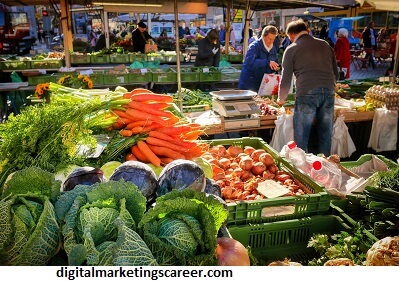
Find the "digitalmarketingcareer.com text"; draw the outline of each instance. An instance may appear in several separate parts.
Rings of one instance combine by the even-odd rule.
[[[56,271],[56,276],[60,278],[66,278],[69,280],[74,280],[77,278],[138,278],[148,278],[152,280],[158,280],[158,278],[199,278],[203,277],[205,278],[209,277],[226,278],[233,278],[233,270],[213,270],[191,269],[145,269],[141,267],[130,269],[122,267],[118,267],[110,269],[104,269],[93,267],[77,267],[73,268],[67,267],[62,267]]]

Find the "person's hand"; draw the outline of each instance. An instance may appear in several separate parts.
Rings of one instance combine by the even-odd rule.
[[[219,50],[219,48],[215,47],[212,49],[213,54],[216,55],[216,54]]]
[[[271,69],[276,71],[279,70],[280,67],[278,63],[274,61],[270,61],[270,67]]]
[[[285,100],[280,99],[278,98],[276,102],[279,106],[281,106],[285,104]]]

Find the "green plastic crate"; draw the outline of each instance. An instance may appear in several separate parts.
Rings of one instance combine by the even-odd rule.
[[[30,61],[30,65],[31,69],[59,69],[59,68],[64,66],[65,65],[65,61],[62,59],[48,59],[46,60],[32,60]]]
[[[343,167],[348,168],[348,169],[357,167],[366,162],[371,160],[373,155],[374,154],[365,154],[361,156],[360,156],[358,160],[354,161],[345,161],[340,163]],[[384,162],[388,167],[389,168],[394,168],[398,166],[398,163],[395,162],[381,155],[374,155]]]
[[[101,55],[90,55],[90,62],[94,64],[109,63],[110,63],[110,55],[108,54],[105,54]]]
[[[129,54],[111,54],[110,57],[110,62],[113,63],[128,63],[130,62],[130,58]]]
[[[182,67],[180,72],[181,82],[199,82],[200,80],[199,76],[200,74],[197,68],[193,67],[190,68],[186,67]],[[177,69],[173,68],[173,70],[177,72]]]
[[[151,73],[150,69],[137,69],[133,70],[130,70],[129,77],[129,81],[130,83],[141,82],[152,82],[153,78],[152,75],[152,71]]]
[[[138,53],[129,53],[129,60],[130,62],[139,61],[143,62],[147,61],[147,56],[146,54]]]
[[[163,61],[163,56],[160,54],[155,54],[155,53],[152,55],[147,54],[147,61],[151,62],[156,61],[164,62]]]
[[[29,69],[30,67],[30,61],[26,60],[8,60],[4,61],[0,61],[0,70],[22,70]]]
[[[113,85],[124,84],[129,83],[129,75],[128,73],[114,74],[105,73],[103,76],[103,81],[104,85],[108,85],[106,84]]]
[[[45,74],[47,75],[32,76],[28,76],[28,84],[32,86],[35,86],[39,84],[50,82],[56,82],[56,77],[50,74]]]
[[[152,82],[157,83],[176,83],[177,81],[177,73],[170,68],[162,69],[163,68],[159,68],[157,69],[151,69],[152,75]]]
[[[239,241],[246,247],[250,247],[253,255],[258,259],[267,264],[273,261],[288,259],[306,265],[308,261],[318,256],[316,252],[313,248],[307,248],[308,240],[315,234],[324,234],[331,235],[340,233],[340,231],[345,231],[349,232],[355,227],[356,222],[341,210],[337,208],[334,214],[320,215],[290,220],[258,224],[253,224],[242,226],[228,226],[228,230],[231,237]],[[368,240],[362,245],[365,252],[369,247],[365,243],[372,244],[378,240],[369,231],[363,230]]]
[[[250,223],[261,223],[298,218],[308,216],[326,214],[330,206],[330,196],[324,188],[316,183],[308,176],[301,173],[279,155],[280,154],[260,138],[245,138],[236,139],[218,139],[205,142],[212,146],[217,145],[222,145],[226,146],[234,145],[242,147],[249,146],[259,149],[261,148],[272,155],[276,163],[279,168],[290,173],[295,180],[307,194],[298,196],[287,196],[275,198],[270,198],[255,200],[250,200],[236,201],[233,203],[227,203],[229,214],[227,225],[246,225]]]
[[[70,57],[71,64],[91,64],[90,55],[84,54],[71,54]]]
[[[220,71],[216,68],[212,67],[201,67],[200,69],[199,67],[200,78],[200,82],[217,82],[222,80],[221,76],[222,76]]]
[[[241,72],[242,71],[234,67],[222,67],[224,68],[220,68],[222,79],[222,81],[238,81],[240,77]]]
[[[104,72],[102,71],[94,71],[92,74],[88,75],[93,82],[94,87],[95,86],[98,85],[103,85],[104,83]]]
[[[228,60],[229,62],[233,62],[242,63],[243,61],[243,55],[241,54],[237,55],[228,55]]]

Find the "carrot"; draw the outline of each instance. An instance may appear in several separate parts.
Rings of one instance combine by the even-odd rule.
[[[125,93],[122,98],[129,99],[135,94],[142,93],[153,93],[153,92],[147,89],[143,88],[138,88],[134,89],[130,92]]]
[[[196,143],[192,141],[187,141],[178,139],[174,139],[170,142],[177,145],[188,149],[197,146],[197,144]]]
[[[150,106],[146,103],[141,102],[137,101],[133,101],[129,102],[129,107],[135,109],[152,114],[158,116],[166,117],[167,118],[172,118],[176,116],[172,113],[168,111],[161,110]]]
[[[171,149],[164,147],[157,146],[153,145],[151,145],[147,143],[147,144],[152,151],[159,157],[163,156],[174,160],[179,159],[185,159],[185,156],[182,154]]]
[[[166,127],[158,129],[156,130],[162,132],[169,135],[177,135],[184,134],[190,131],[192,129],[187,125],[189,124],[185,124],[183,125],[179,125]]]
[[[117,117],[117,121],[118,123],[122,123],[126,125],[134,121],[133,120],[133,119],[122,117]]]
[[[143,127],[139,126],[133,128],[129,130],[133,131],[132,132],[132,134],[136,134],[144,132],[143,131]]]
[[[139,101],[143,102],[154,101],[160,102],[171,103],[173,102],[173,97],[169,95],[162,94],[148,93],[139,93],[131,96],[131,100],[134,101]]]
[[[133,132],[130,130],[126,129],[122,129],[121,131],[120,129],[120,134],[125,137],[129,137],[133,135]]]
[[[136,120],[149,120],[154,121],[161,124],[165,124],[165,121],[160,116],[156,116],[140,110],[130,108],[126,110],[127,114],[132,117]]]
[[[150,125],[154,122],[153,121],[145,120],[140,120],[138,121],[134,121],[126,125],[126,129],[131,129],[135,127],[141,127]]]
[[[137,158],[135,157],[133,153],[128,153],[127,155],[126,153],[125,160],[128,161],[132,161],[130,160],[137,161]]]
[[[113,109],[112,112],[117,115],[117,116],[123,118],[130,119],[132,118],[128,115],[127,115],[126,111],[123,110]]]
[[[184,155],[186,159],[193,159],[202,156],[205,152],[206,151],[204,147],[200,145],[198,145],[189,149],[185,152],[183,152],[183,156]]]
[[[137,142],[137,145],[140,150],[148,159],[151,163],[157,167],[160,167],[161,165],[161,161],[148,146],[144,141],[141,140]]]
[[[161,161],[161,164],[165,165],[173,161],[174,159],[167,157],[159,157]]]
[[[146,139],[146,141],[147,143],[152,145],[165,147],[169,148],[178,152],[183,152],[187,151],[187,148],[181,147],[177,145],[161,139],[153,137],[148,136]]]
[[[175,139],[168,135],[162,132],[158,131],[150,131],[148,135],[152,137],[154,137],[164,140],[168,141],[172,141],[175,140]]]
[[[185,140],[193,141],[191,140],[197,140],[199,136],[203,134],[205,132],[202,130],[196,130],[194,131],[190,131],[186,133],[181,137]],[[128,124],[127,127],[129,126]]]
[[[126,127],[126,124],[124,123],[118,122],[114,122],[116,123],[112,124],[112,128],[116,130],[118,130],[122,129]]]
[[[164,110],[169,107],[170,107],[170,104],[166,103],[154,102],[149,102],[151,103],[147,103],[146,102],[147,106],[151,106],[153,108],[160,110]]]
[[[136,158],[140,161],[145,163],[149,163],[149,161],[146,156],[142,153],[137,145],[135,145],[131,147],[131,151]]]
[[[145,126],[143,128],[142,132],[149,132],[159,128],[163,127],[163,125],[155,122],[154,121],[151,125]]]

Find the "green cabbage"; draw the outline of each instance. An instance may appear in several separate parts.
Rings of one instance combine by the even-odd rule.
[[[209,265],[217,265],[217,261],[215,253],[217,242],[217,234],[220,228],[227,219],[228,213],[222,204],[212,196],[208,196],[204,193],[190,189],[185,189],[180,191],[174,190],[162,196],[157,198],[155,206],[146,212],[138,225],[139,233],[150,249],[157,261],[159,265],[181,265],[186,266]]]
[[[58,252],[61,240],[61,235],[53,205],[47,197],[33,194],[25,194],[23,195],[16,195],[5,198],[0,201],[0,265],[13,265],[36,266],[46,265],[50,260]]]
[[[135,184],[121,180],[97,183],[90,186],[78,185],[73,190],[63,193],[55,205],[56,212],[62,223],[62,232],[65,251],[68,257],[68,265],[94,265],[98,266],[121,265],[139,266],[144,265],[157,265],[155,258],[139,235],[135,232],[137,224],[142,218],[146,208],[146,199]]]

